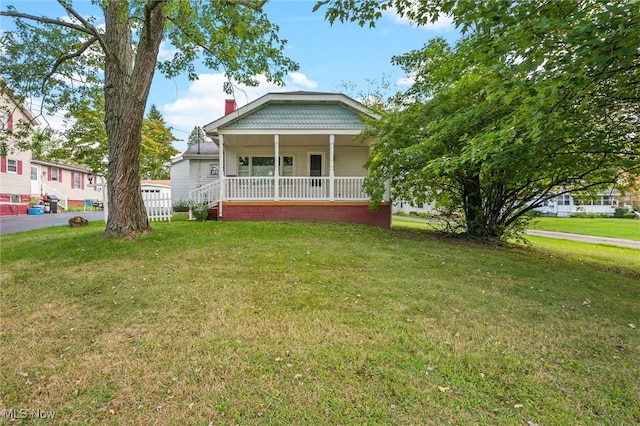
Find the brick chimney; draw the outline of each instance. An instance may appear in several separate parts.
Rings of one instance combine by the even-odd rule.
[[[236,101],[233,99],[226,99],[225,102],[225,115],[226,115],[236,110],[237,106]]]

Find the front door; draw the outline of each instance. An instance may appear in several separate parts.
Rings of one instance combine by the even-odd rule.
[[[309,159],[310,159],[309,168],[309,177],[322,177],[322,154],[310,154]],[[312,179],[311,186],[321,186],[321,179]]]
[[[40,170],[39,166],[35,165],[31,165],[31,194],[36,195],[34,194],[42,195],[41,192],[41,179]]]

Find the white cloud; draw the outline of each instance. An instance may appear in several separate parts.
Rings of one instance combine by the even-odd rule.
[[[164,41],[162,41],[159,48],[158,58],[158,61],[162,61],[169,60],[173,59],[174,56],[177,51],[177,50],[171,43]]]
[[[162,106],[161,110],[168,125],[188,133],[174,132],[176,136],[182,139],[187,139],[188,135],[195,126],[202,127],[224,115],[225,100],[234,97],[223,92],[223,84],[228,80],[222,72],[215,74],[200,74],[198,80],[191,82],[189,87],[185,93],[179,94],[176,101]],[[239,108],[270,92],[296,91],[313,89],[318,86],[317,82],[311,80],[304,74],[296,72],[289,75],[285,82],[285,86],[281,87],[269,82],[263,77],[259,77],[260,85],[256,87],[250,87],[242,85],[235,85],[235,98]]]
[[[416,23],[405,16],[401,16],[394,10],[389,10],[385,12],[385,15],[391,18],[393,22],[399,24],[412,26],[423,29],[427,31],[434,32],[443,32],[448,31],[455,30],[455,26],[453,22],[453,18],[449,16],[441,16],[437,21],[423,25],[418,26]]]

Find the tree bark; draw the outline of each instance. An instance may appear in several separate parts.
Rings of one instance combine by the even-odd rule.
[[[144,113],[153,76],[166,18],[163,9],[163,1],[149,1],[145,8],[145,15],[135,58],[132,46],[132,30],[128,20],[129,14],[129,2],[118,0],[109,0],[104,4],[106,57],[105,66],[105,125],[109,149],[108,182],[109,215],[104,237],[120,236],[124,238],[133,238],[151,230],[142,197],[139,170],[139,158],[141,143],[141,132]]]

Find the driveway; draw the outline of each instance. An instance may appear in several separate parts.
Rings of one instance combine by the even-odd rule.
[[[640,241],[636,241],[632,240],[615,238],[568,233],[536,230],[526,230],[527,235],[570,240],[574,241],[599,244],[612,245],[616,246],[636,249],[640,249]]]
[[[69,219],[76,216],[81,216],[90,221],[104,221],[104,211],[80,211],[76,212],[53,213],[38,215],[0,216],[0,235],[4,235],[12,233],[55,226],[69,225]]]

